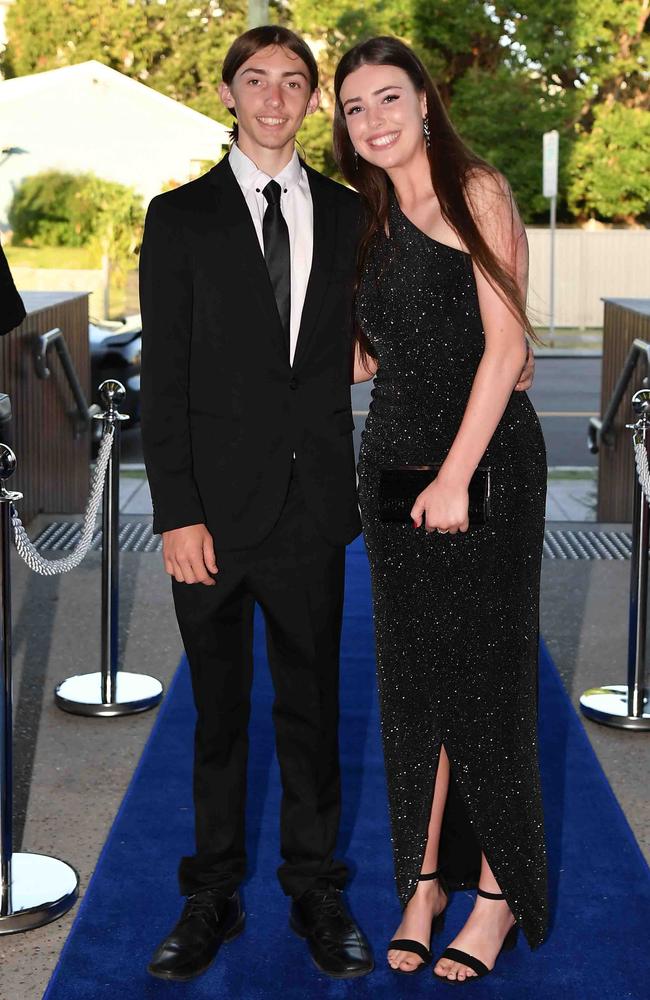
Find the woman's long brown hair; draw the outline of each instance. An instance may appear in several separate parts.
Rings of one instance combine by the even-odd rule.
[[[427,153],[430,166],[432,184],[440,205],[442,216],[458,235],[474,261],[499,293],[531,339],[539,341],[526,314],[525,304],[515,276],[505,268],[483,238],[470,208],[467,183],[476,175],[491,176],[496,180],[495,188],[509,199],[514,222],[514,205],[496,170],[467,147],[452,125],[436,86],[419,58],[406,44],[391,36],[379,36],[356,45],[343,56],[336,69],[334,85],[336,99],[333,142],[336,161],[344,177],[361,195],[365,210],[358,260],[360,275],[371,242],[375,234],[386,231],[391,183],[384,170],[355,155],[340,98],[341,87],[347,76],[364,65],[382,65],[395,66],[405,71],[418,93],[425,93],[431,140]],[[357,325],[355,336],[363,360],[375,355],[366,335]]]

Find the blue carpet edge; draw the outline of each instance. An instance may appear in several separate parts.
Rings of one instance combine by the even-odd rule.
[[[567,690],[563,680],[544,638],[540,636],[540,651],[555,674],[555,679],[560,685],[564,696],[570,707],[571,711],[579,724],[579,737],[585,748],[586,756],[591,758],[595,771],[600,777],[615,808],[634,845],[638,857],[641,861],[646,874],[650,876],[650,865],[645,857],[627,817],[602,766],[589,737],[583,716],[576,708]]]
[[[78,923],[83,915],[95,880],[95,876],[101,866],[111,844],[113,833],[122,816],[135,789],[139,775],[142,769],[151,744],[157,734],[158,729],[167,713],[172,701],[172,697],[179,679],[181,671],[186,662],[186,656],[184,651],[167,689],[126,790],[114,817],[82,898],[75,910],[74,918],[71,925],[55,966],[52,972],[42,999],[47,1000],[55,983],[59,969],[64,960]]]
[[[133,794],[151,744],[171,705],[174,692],[187,660],[183,653],[167,690],[126,790],[111,825],[84,894],[77,908],[65,941],[42,998],[48,1000],[57,981],[59,969],[64,962],[78,924],[84,915],[86,907],[90,905],[89,899],[92,895],[93,885],[111,845],[114,831]],[[650,867],[644,856],[636,837],[609,781],[588,736],[583,720],[573,704],[551,653],[544,639],[540,635],[540,653],[554,673],[554,677],[579,724],[580,740],[601,781],[607,788],[607,792],[634,845],[637,857],[641,859],[644,870],[650,875]]]

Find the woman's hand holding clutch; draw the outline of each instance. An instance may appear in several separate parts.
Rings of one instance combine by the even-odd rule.
[[[424,526],[426,531],[455,534],[459,531],[466,532],[469,526],[469,500],[468,489],[466,483],[446,481],[440,475],[418,496],[411,511],[411,517],[416,528]]]

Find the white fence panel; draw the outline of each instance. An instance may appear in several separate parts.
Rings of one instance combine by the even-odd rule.
[[[555,320],[557,327],[603,327],[603,297],[650,298],[650,230],[617,230],[587,231],[579,229],[560,229],[556,231],[556,267]],[[529,313],[534,326],[547,326],[549,321],[550,257],[550,230],[545,228],[527,228],[530,252]]]

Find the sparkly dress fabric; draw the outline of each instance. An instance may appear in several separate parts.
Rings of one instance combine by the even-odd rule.
[[[379,521],[379,469],[388,466],[442,462],[458,430],[485,345],[470,255],[429,238],[403,215],[393,195],[389,218],[390,236],[379,236],[371,247],[357,297],[357,318],[372,344],[379,363],[358,464],[360,502],[373,585],[379,693],[398,895],[404,905],[414,892],[423,859],[440,750],[444,744],[451,766],[450,788],[443,820],[439,865],[452,887],[476,886],[482,849],[531,947],[543,941],[547,924],[545,848],[536,741],[539,583],[545,510],[546,454],[538,419],[526,394],[514,391],[481,463],[491,467],[491,515],[488,525],[451,536]]]

